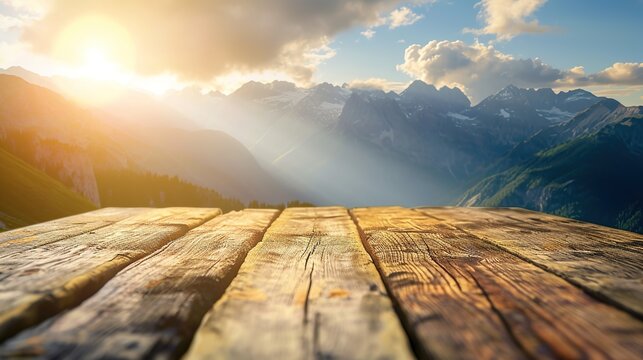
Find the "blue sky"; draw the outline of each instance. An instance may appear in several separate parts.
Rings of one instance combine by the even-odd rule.
[[[201,2],[173,0],[162,2],[141,1],[111,2],[96,0],[0,0],[0,66],[20,65],[44,74],[63,74],[100,75],[104,78],[133,79],[135,84],[147,84],[160,90],[191,84],[228,92],[249,80],[268,81],[276,79],[293,81],[305,87],[321,81],[398,90],[412,80],[421,79],[439,86],[458,86],[476,102],[510,83],[523,87],[586,88],[600,95],[611,96],[629,105],[643,103],[643,0],[322,0],[264,0]],[[363,35],[371,30],[370,39]]]
[[[551,32],[542,34],[525,34],[506,41],[494,43],[497,49],[521,58],[541,58],[550,65],[560,68],[570,68],[581,64],[594,73],[616,62],[639,62],[643,60],[643,0],[549,0],[533,15],[542,23],[556,28]],[[474,7],[478,0],[449,0],[417,7],[413,10],[424,17],[413,25],[390,30],[383,26],[370,41],[359,34],[364,28],[357,28],[343,33],[337,37],[333,44],[338,50],[336,56],[320,67],[320,78],[340,82],[353,77],[381,77],[403,81],[409,78],[396,70],[395,65],[402,62],[404,49],[411,43],[423,44],[431,40],[461,40],[472,43],[476,38],[484,42],[494,40],[493,36],[479,36],[463,32],[463,28],[476,28],[482,25],[477,17],[478,9]],[[402,39],[406,43],[397,43]]]
[[[539,58],[547,64],[559,69],[569,69],[576,66],[583,66],[588,73],[598,72],[617,62],[640,63],[643,59],[643,0],[549,0],[530,17],[552,28],[550,32],[533,34],[521,34],[507,41],[497,41],[493,35],[480,35],[464,32],[464,28],[479,28],[484,25],[479,13],[478,1],[461,0],[439,1],[412,8],[424,17],[412,25],[389,30],[386,26],[375,29],[376,33],[371,39],[367,39],[359,33],[368,27],[358,27],[342,33],[334,41],[332,45],[338,53],[320,66],[317,74],[319,79],[335,83],[341,83],[353,78],[380,78],[407,83],[413,77],[395,68],[404,61],[404,50],[411,44],[424,44],[431,40],[461,40],[467,43],[482,42],[486,44],[491,43],[497,50],[518,58]],[[618,95],[628,103],[643,103],[641,90],[634,90],[630,96]]]

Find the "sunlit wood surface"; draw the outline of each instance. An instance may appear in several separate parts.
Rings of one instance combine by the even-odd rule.
[[[141,358],[231,359],[407,359],[411,358],[472,359],[596,358],[643,359],[643,239],[641,235],[521,209],[493,208],[361,208],[323,207],[276,210],[248,210],[223,214],[217,209],[178,208],[156,209],[103,209],[0,234],[0,358],[136,359]]]

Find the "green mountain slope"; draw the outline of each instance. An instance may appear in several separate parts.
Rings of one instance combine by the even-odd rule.
[[[643,233],[643,154],[640,143],[643,132],[643,118],[628,118],[620,123],[607,127],[596,134],[570,141],[537,154],[535,158],[485,179],[469,190],[461,200],[460,205],[491,206],[517,206],[546,212]]]
[[[181,180],[177,177],[156,174],[127,169],[120,170],[97,170],[96,175],[102,206],[111,207],[136,207],[141,206],[158,207],[181,206],[206,207],[220,207],[224,212],[243,209],[245,207],[243,203],[236,199],[224,197],[216,191],[198,186]]]
[[[91,202],[43,172],[31,166],[0,147],[0,167],[2,171],[0,178],[0,229],[9,229],[71,215],[92,210],[96,208]]]

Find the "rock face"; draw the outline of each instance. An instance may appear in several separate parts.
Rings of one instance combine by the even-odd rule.
[[[489,172],[500,172],[512,166],[531,159],[539,152],[579,138],[585,136],[591,136],[611,125],[623,122],[625,118],[640,116],[643,112],[643,107],[639,106],[625,107],[615,100],[611,99],[603,99],[591,106],[568,121],[550,126],[538,132],[525,141],[518,144],[493,167]]]
[[[325,84],[305,89],[286,82],[248,83],[230,96],[204,95],[193,91],[174,94],[168,103],[208,130],[132,127],[106,121],[97,126],[82,110],[62,105],[63,99],[50,92],[9,77],[2,77],[0,113],[0,144],[93,201],[97,201],[94,170],[132,167],[179,177],[193,183],[221,191],[223,195],[281,203],[294,198],[322,205],[341,204],[352,206],[396,204],[405,206],[448,204],[521,206],[631,229],[639,229],[643,199],[640,193],[643,146],[642,107],[626,107],[613,100],[597,97],[583,89],[556,93],[550,89],[522,89],[510,85],[474,106],[458,88],[439,88],[416,80],[400,93],[354,89]]]
[[[223,195],[247,202],[252,200],[269,203],[277,203],[295,199],[296,195],[278,183],[262,169],[252,155],[241,143],[225,133],[207,130],[190,130],[161,126],[134,125],[130,122],[124,122],[101,112],[91,113],[82,109],[56,93],[44,88],[28,83],[17,77],[0,75],[0,98],[4,99],[0,105],[0,145],[98,205],[100,201],[95,172],[126,169],[163,175],[176,176],[191,184],[218,191]]]
[[[402,103],[412,106],[424,106],[432,107],[438,111],[459,111],[470,107],[470,101],[459,88],[453,88],[443,87],[438,90],[432,85],[427,84],[420,80],[416,80],[409,85],[402,93],[401,91],[399,98]]]
[[[466,123],[466,120],[453,119],[447,115],[450,104],[432,99],[431,108],[421,108],[422,105],[412,108],[393,97],[382,93],[354,93],[347,102],[339,119],[336,131],[345,135],[356,138],[402,157],[407,161],[424,168],[438,176],[458,180],[466,177],[475,170],[478,157],[491,156],[484,150],[477,152],[473,148],[483,135]],[[442,112],[436,111],[436,107],[446,110]]]
[[[567,122],[548,127],[517,146],[490,170],[487,177],[467,191],[460,200],[459,205],[480,206],[518,206],[562,215],[643,233],[643,189],[640,185],[643,174],[643,107],[626,107],[611,99],[607,99],[593,105]]]
[[[492,114],[497,113],[502,109],[509,113],[521,111],[533,111],[532,115],[538,116],[552,122],[559,122],[570,119],[573,115],[580,111],[584,110],[597,102],[601,99],[586,91],[581,89],[572,90],[567,92],[560,92],[556,94],[553,90],[548,88],[538,89],[522,89],[509,85],[494,95],[490,96],[482,101],[475,107],[479,111]]]
[[[74,107],[70,107],[65,99],[49,90],[32,85],[15,76],[0,75],[0,96],[3,100],[0,104],[0,142],[5,148],[33,166],[66,185],[89,200],[96,205],[101,206],[91,158],[89,154],[91,141],[86,134],[89,118],[88,114]]]
[[[420,81],[414,81],[401,93],[349,88],[323,84],[308,89],[300,88],[291,83],[277,82],[266,84],[250,82],[228,97],[220,99],[212,109],[213,117],[213,128],[220,129],[241,140],[266,169],[286,182],[299,182],[302,195],[325,191],[330,199],[349,205],[356,198],[367,205],[369,199],[381,198],[371,192],[352,192],[350,198],[330,186],[320,169],[332,174],[351,172],[351,180],[372,183],[374,177],[383,178],[384,169],[410,169],[440,184],[448,183],[463,192],[473,182],[484,177],[496,161],[541,130],[565,122],[602,99],[582,90],[556,93],[550,89],[525,89],[509,86],[474,106],[459,88],[438,88]],[[393,185],[382,185],[389,191],[392,186],[417,186],[416,193],[427,193],[427,188],[396,179]],[[360,161],[362,175],[355,172],[347,160]],[[323,204],[324,198],[316,197],[307,200]],[[425,202],[436,200],[436,196],[426,196]],[[385,159],[390,162],[377,169]]]

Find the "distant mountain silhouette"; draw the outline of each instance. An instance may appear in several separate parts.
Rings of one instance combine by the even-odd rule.
[[[128,102],[109,109],[97,109],[57,121],[50,121],[56,112],[47,113],[45,104],[35,110],[26,108],[28,102],[6,107],[3,119],[11,136],[4,136],[6,147],[27,137],[24,148],[33,148],[34,131],[56,142],[64,142],[60,124],[77,128],[69,144],[64,148],[71,153],[88,153],[94,171],[106,174],[133,170],[141,179],[147,176],[162,176],[216,190],[225,198],[232,197],[244,201],[282,203],[295,198],[318,204],[369,205],[439,205],[454,204],[520,206],[574,217],[639,231],[639,192],[630,180],[640,180],[639,167],[642,140],[639,130],[640,107],[625,107],[614,100],[596,96],[582,89],[555,93],[552,89],[523,89],[510,85],[473,106],[459,88],[437,87],[417,80],[400,93],[351,88],[324,83],[306,89],[281,80],[270,83],[249,82],[228,96],[202,93],[192,88],[167,94],[163,102],[177,125],[152,126],[153,118],[137,123],[134,118],[159,111],[165,112],[165,107],[143,111],[125,121],[118,118]],[[8,116],[14,108],[27,113],[40,111],[36,127],[30,130],[30,118]],[[25,93],[19,96],[8,95],[11,104],[19,104],[35,94]],[[74,182],[49,169],[49,174],[74,187]],[[20,69],[12,69],[42,83],[46,81]],[[626,159],[627,164],[619,171],[619,159]],[[183,126],[183,116],[191,126]],[[74,118],[84,119],[74,126]],[[622,192],[607,185],[611,182]]]

